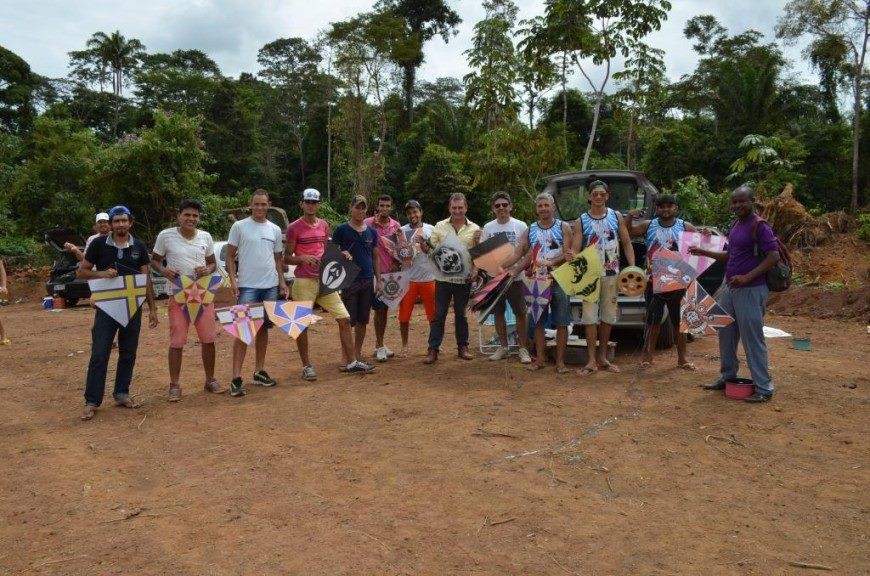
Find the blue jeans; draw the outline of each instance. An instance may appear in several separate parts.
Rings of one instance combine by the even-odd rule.
[[[459,284],[441,281],[435,281],[435,317],[430,326],[428,345],[429,350],[438,349],[443,341],[445,325],[451,298],[453,302],[455,321],[455,334],[458,347],[467,347],[469,340],[469,328],[466,313],[466,308],[470,294],[470,283]]]
[[[245,304],[260,303],[267,301],[277,301],[278,297],[278,286],[270,288],[261,288],[239,287],[239,293],[237,301],[239,305]],[[268,314],[265,314],[262,329],[269,329],[274,326],[273,322],[269,319]]]
[[[536,324],[538,326],[558,328],[570,326],[572,322],[570,307],[570,299],[554,280],[551,286],[551,298],[549,303],[544,309]]]
[[[739,368],[739,360],[737,356],[737,342],[741,340],[754,385],[758,392],[767,395],[774,393],[774,388],[769,371],[767,350],[763,331],[765,307],[768,295],[767,285],[736,288],[726,287],[718,303],[730,315],[735,319],[733,323],[719,330],[720,368],[720,382],[737,376]]]
[[[113,398],[120,399],[128,396],[136,358],[141,324],[142,313],[141,309],[133,316],[126,327],[122,327],[102,310],[96,309],[92,330],[92,351],[88,367],[85,392],[85,402],[97,406],[101,405],[104,396],[106,375],[113,341],[117,332],[118,336],[118,362],[116,371]]]

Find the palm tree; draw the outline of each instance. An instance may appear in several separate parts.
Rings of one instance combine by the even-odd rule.
[[[98,63],[100,71],[99,77],[102,90],[102,80],[108,71],[111,75],[113,94],[115,95],[114,104],[114,116],[112,126],[113,135],[117,135],[117,128],[119,120],[119,111],[123,96],[123,89],[126,77],[132,69],[136,67],[145,51],[145,47],[138,39],[132,38],[128,40],[116,30],[110,35],[100,31],[93,34],[86,44],[86,48],[94,62]]]

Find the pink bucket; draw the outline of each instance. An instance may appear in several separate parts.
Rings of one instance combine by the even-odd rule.
[[[725,395],[730,398],[741,400],[750,396],[754,393],[755,389],[752,379],[740,378],[733,378],[726,381]]]

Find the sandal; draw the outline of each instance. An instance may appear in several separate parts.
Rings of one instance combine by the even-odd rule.
[[[563,365],[561,366],[557,366],[555,371],[559,374],[565,374],[571,372],[571,369],[567,368],[567,367]]]
[[[617,366],[614,364],[609,363],[611,362],[607,362],[607,363],[601,366],[600,365],[600,369],[610,372],[615,373],[620,373],[621,369]]]
[[[651,361],[642,361],[640,365],[640,370],[645,370],[651,368],[653,364],[652,363]]]
[[[168,400],[171,402],[175,402],[180,401],[182,397],[182,393],[180,385],[176,384],[170,384],[169,389],[169,396]]]
[[[226,389],[221,386],[215,378],[212,378],[205,383],[204,388],[205,391],[216,394],[220,394],[226,392]]]
[[[115,398],[115,407],[130,408],[130,409],[134,408],[134,404],[132,400],[129,396],[124,396],[119,398]]]
[[[544,366],[536,363],[533,363],[526,366],[526,370],[531,371],[536,371],[544,369]]]
[[[682,364],[678,364],[677,367],[681,369],[693,372],[697,371],[697,370],[696,366],[692,363],[691,362],[687,362]]]
[[[0,339],[0,345],[9,345],[12,343],[10,339],[8,338],[2,338],[4,339]]]
[[[590,375],[598,371],[598,368],[592,368],[588,366],[584,366],[584,367],[578,370],[577,369],[577,373],[580,377]]]
[[[95,413],[96,406],[90,404],[86,404],[80,417],[82,421],[89,421],[94,417]]]

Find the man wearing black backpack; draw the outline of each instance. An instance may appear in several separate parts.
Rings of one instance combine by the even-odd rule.
[[[718,302],[725,311],[735,319],[733,323],[719,330],[720,366],[720,377],[713,383],[703,387],[708,390],[721,390],[725,388],[725,382],[737,376],[739,365],[737,354],[737,342],[741,339],[755,388],[755,393],[747,398],[747,402],[757,403],[770,401],[774,388],[769,372],[767,350],[763,332],[763,322],[768,293],[768,272],[780,262],[779,244],[769,224],[755,213],[753,189],[746,185],[741,185],[731,193],[731,209],[738,218],[728,235],[728,250],[722,252],[693,247],[689,249],[690,253],[707,256],[726,263],[726,285]]]

